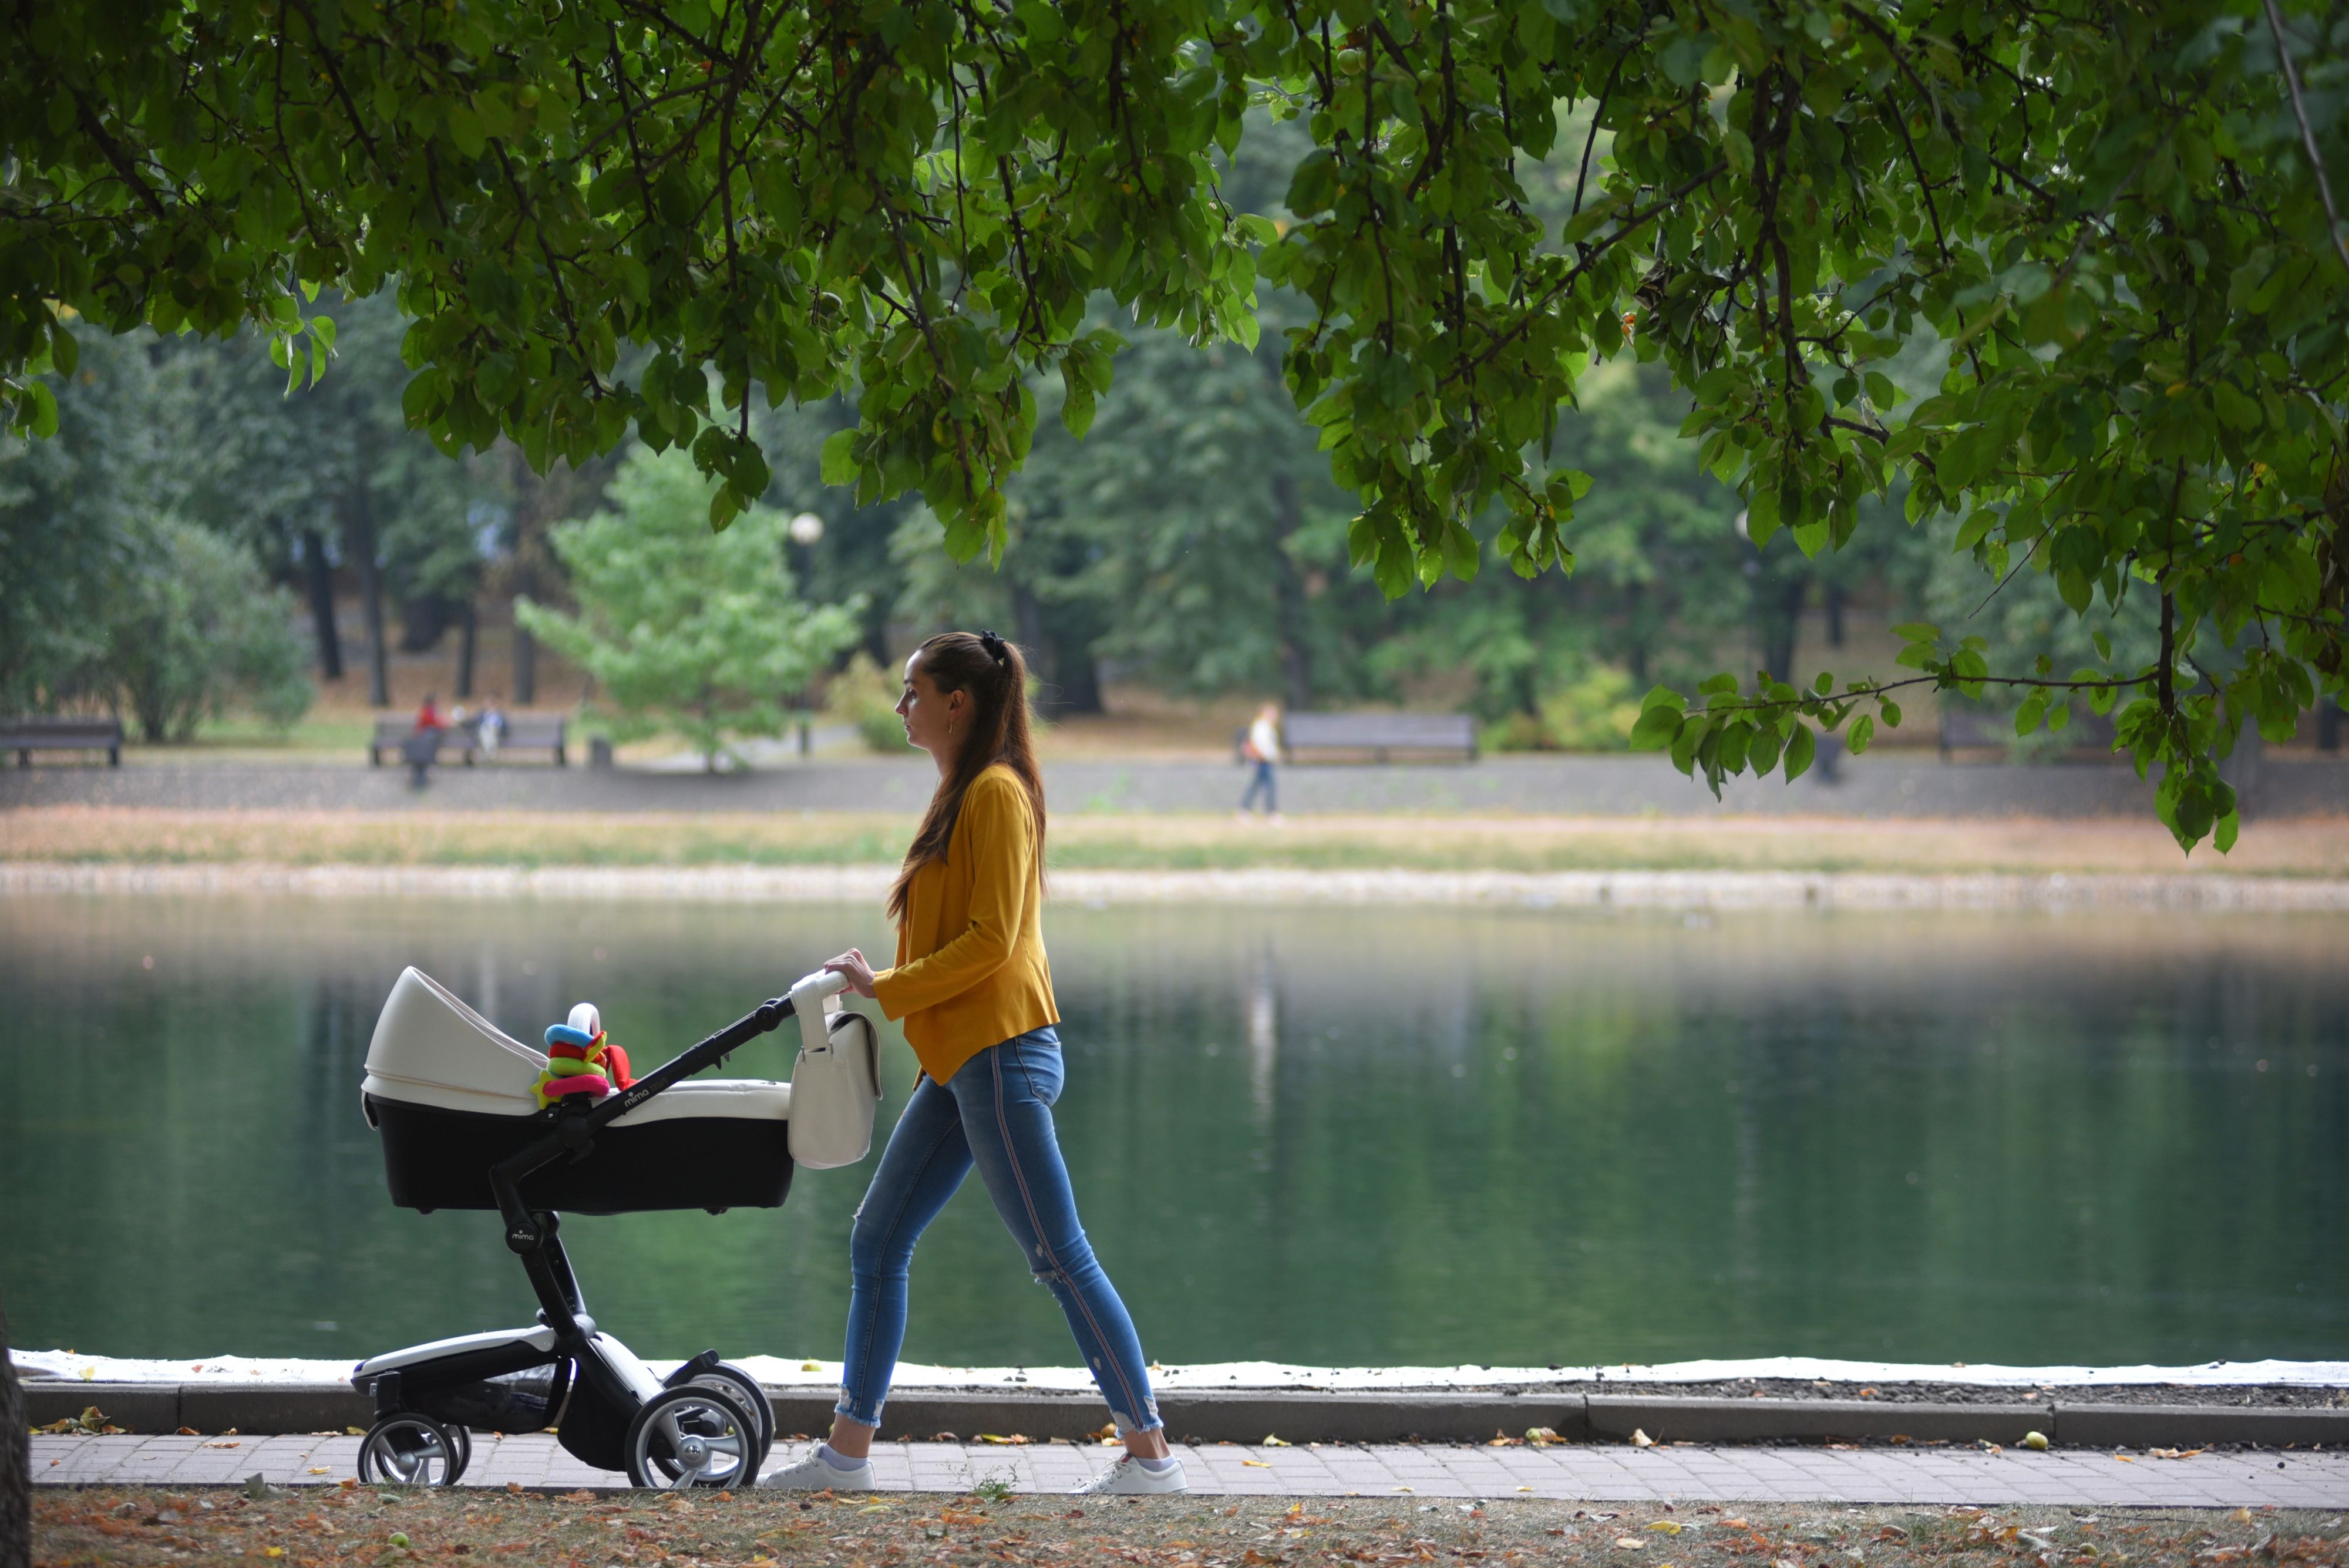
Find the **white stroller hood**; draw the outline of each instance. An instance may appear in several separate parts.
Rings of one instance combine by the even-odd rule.
[[[452,993],[412,966],[404,970],[379,1014],[367,1058],[364,1092],[380,1097],[496,1115],[528,1115],[538,1109],[533,1089],[547,1057],[500,1031]]]
[[[540,1109],[533,1089],[548,1057],[502,1032],[441,985],[412,966],[404,970],[382,1009],[367,1054],[363,1096],[452,1110],[500,1116],[531,1116]],[[722,1116],[789,1118],[790,1085],[765,1081],[688,1079],[646,1101],[611,1125],[621,1127],[685,1116]]]

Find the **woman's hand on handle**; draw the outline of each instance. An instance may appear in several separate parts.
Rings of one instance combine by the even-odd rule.
[[[823,963],[823,969],[827,971],[839,972],[847,978],[850,989],[859,995],[868,999],[874,999],[874,971],[859,950],[853,949]]]

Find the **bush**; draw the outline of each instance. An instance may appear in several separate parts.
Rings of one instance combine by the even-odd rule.
[[[894,754],[907,749],[903,722],[895,708],[900,695],[900,686],[867,655],[860,650],[831,680],[826,694],[826,712],[834,720],[853,726],[865,745],[874,752]]]
[[[1486,729],[1483,742],[1490,751],[1624,751],[1640,711],[1629,673],[1611,665],[1591,664],[1577,678],[1542,698],[1537,714],[1510,714]]]
[[[130,557],[106,612],[105,648],[86,684],[133,716],[148,742],[189,741],[203,720],[219,716],[233,703],[249,708],[275,728],[285,729],[303,717],[314,697],[304,641],[295,627],[295,606],[285,591],[266,586],[247,550],[194,524],[166,518],[151,523]]]

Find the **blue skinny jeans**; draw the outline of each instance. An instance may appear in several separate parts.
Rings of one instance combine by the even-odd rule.
[[[1269,761],[1259,759],[1254,764],[1254,774],[1237,808],[1243,812],[1248,811],[1261,793],[1267,812],[1278,812],[1274,763]]]
[[[991,1046],[966,1062],[944,1085],[924,1075],[895,1127],[854,1221],[850,1245],[852,1282],[842,1394],[835,1413],[877,1428],[902,1345],[906,1319],[910,1264],[916,1241],[976,1165],[999,1215],[1025,1253],[1033,1275],[1051,1290],[1122,1434],[1161,1427],[1142,1347],[1131,1318],[1084,1237],[1050,1112],[1065,1080],[1058,1033],[1049,1025]]]

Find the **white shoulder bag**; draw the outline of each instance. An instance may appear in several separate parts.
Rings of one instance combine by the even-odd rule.
[[[876,1034],[871,1019],[854,1011],[826,1012],[826,1001],[846,988],[846,977],[835,971],[818,971],[797,981],[789,992],[802,1038],[792,1079],[788,1149],[796,1164],[813,1169],[832,1168],[855,1164],[869,1152],[876,1107],[881,1096]]]

